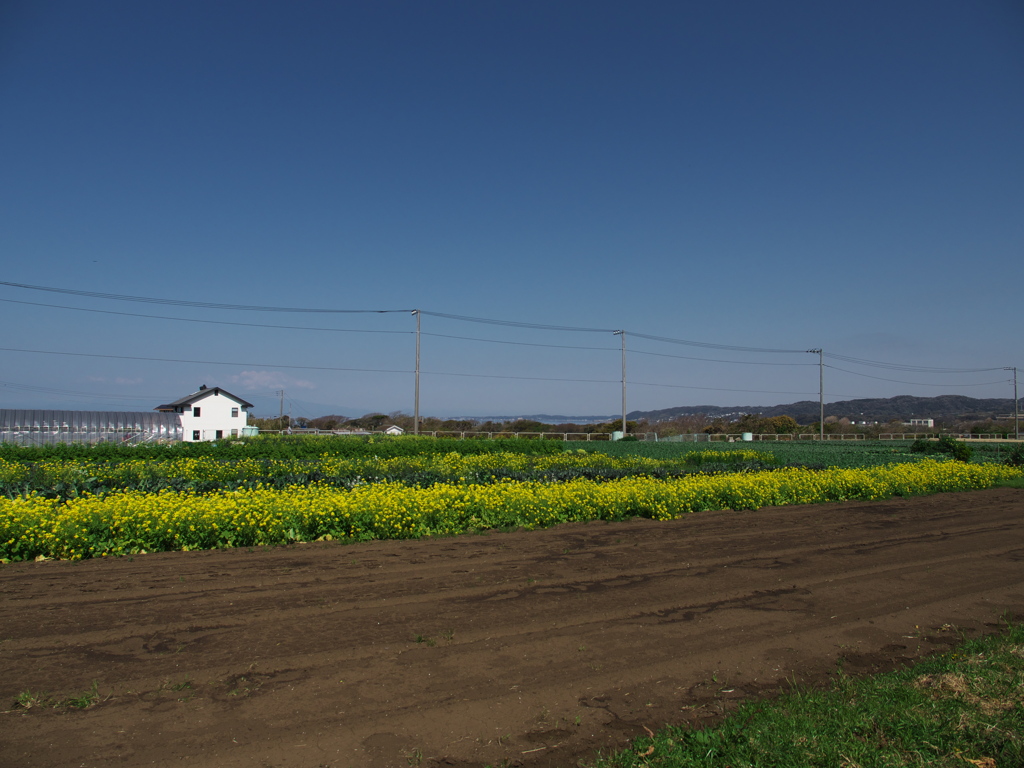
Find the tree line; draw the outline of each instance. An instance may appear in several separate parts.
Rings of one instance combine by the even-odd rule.
[[[798,434],[817,433],[820,428],[818,420],[802,423],[787,415],[765,416],[758,414],[746,414],[736,417],[717,417],[693,413],[669,419],[651,420],[643,418],[627,421],[627,433],[653,433],[665,437],[681,434]],[[960,433],[1002,435],[1015,432],[1013,419],[974,419],[968,418],[935,420],[935,427],[909,426],[898,419],[867,424],[856,423],[847,418],[827,416],[823,428],[826,434],[862,434],[868,437],[889,433],[926,433],[940,431]],[[622,429],[621,419],[592,424],[548,423],[525,419],[517,419],[502,421],[425,417],[420,420],[420,432],[495,433],[503,432],[522,433],[539,432],[585,434],[606,434]],[[397,426],[407,433],[413,432],[413,416],[400,411],[388,413],[371,413],[355,418],[333,415],[310,418],[291,418],[287,416],[265,419],[250,417],[249,423],[263,431],[301,430],[352,431],[381,432],[391,426]]]

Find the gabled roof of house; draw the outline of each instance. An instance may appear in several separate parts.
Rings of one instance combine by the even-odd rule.
[[[190,405],[195,402],[210,395],[223,395],[236,401],[242,406],[251,408],[254,405],[242,399],[219,387],[209,388],[203,385],[199,390],[191,394],[170,403],[160,405],[153,409],[159,411],[172,411],[179,407]]]

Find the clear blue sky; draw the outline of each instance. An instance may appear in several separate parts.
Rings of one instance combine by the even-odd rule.
[[[808,350],[916,368],[974,369],[1024,365],[1021,347],[1024,246],[1024,6],[1015,0],[862,2],[314,2],[9,1],[0,5],[0,282],[206,303],[346,309],[408,309],[606,332],[565,332],[423,317],[421,412],[425,415],[614,414],[620,409],[620,339],[606,331],[626,328],[629,410],[702,404],[768,405],[818,397],[817,356],[694,347],[639,338],[643,334],[733,347]],[[264,414],[277,409],[276,389],[285,389],[294,416],[413,409],[414,319],[410,314],[358,315],[267,313],[122,301],[0,286],[3,348],[200,362],[171,362],[0,351],[0,407],[146,410],[208,383],[250,398]],[[1012,397],[1007,371],[945,372],[881,368],[826,357],[826,400],[899,394]],[[374,331],[367,333],[231,326],[81,311],[63,307],[200,320]]]

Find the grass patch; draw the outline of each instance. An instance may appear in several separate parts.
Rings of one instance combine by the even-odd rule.
[[[88,709],[101,700],[98,690],[98,683],[94,680],[89,690],[76,695],[61,698],[44,692],[34,692],[27,690],[21,693],[15,698],[14,709],[44,709],[48,708],[59,709],[75,708],[82,709]]]
[[[832,690],[797,690],[774,701],[747,703],[717,727],[699,730],[671,727],[650,738],[640,739],[629,749],[599,761],[594,768],[687,767],[774,768],[836,767],[841,768],[895,768],[925,766],[1008,768],[1024,765],[1024,625],[1017,624],[1001,634],[969,642],[954,651],[924,661],[908,669],[858,680],[841,674]]]

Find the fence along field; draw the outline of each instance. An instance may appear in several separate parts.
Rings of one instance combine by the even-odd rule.
[[[978,488],[1020,479],[1024,471],[992,453],[970,463],[925,457],[906,446],[794,444],[756,450],[740,445],[700,450],[678,444],[618,443],[588,451],[545,441],[455,441],[400,437],[384,439],[262,438],[248,441],[135,448],[107,445],[0,450],[0,558],[9,561],[48,558],[75,559],[145,553],[331,540],[354,541],[448,535],[491,529],[538,528],[573,521],[648,518],[663,520],[696,511],[872,499]]]

